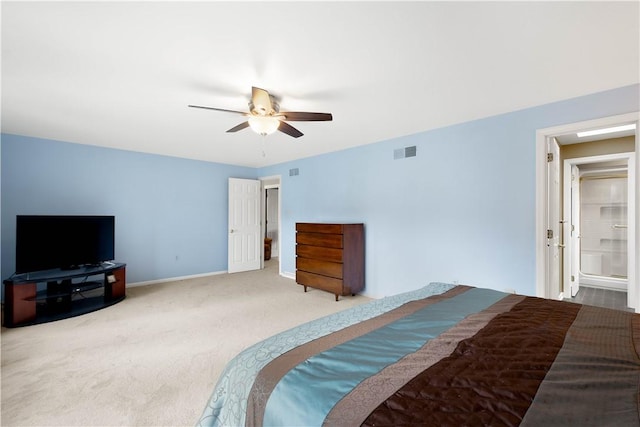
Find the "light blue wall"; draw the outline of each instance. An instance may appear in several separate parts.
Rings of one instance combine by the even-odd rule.
[[[3,134],[1,143],[2,185],[2,279],[14,272],[15,214],[116,214],[116,258],[128,263],[128,283],[227,270],[227,177],[251,178],[281,175],[281,258],[283,273],[295,273],[295,223],[305,221],[344,222],[365,222],[366,235],[366,294],[379,297],[417,288],[433,281],[455,281],[502,290],[511,288],[522,294],[535,294],[535,138],[537,129],[640,110],[640,84],[323,155],[259,169],[253,169]],[[394,149],[417,145],[417,157],[393,160]],[[289,177],[289,168],[299,168],[300,175]]]
[[[281,258],[283,273],[295,273],[295,222],[364,222],[366,233],[366,295],[382,296],[418,288],[432,281],[454,281],[501,290],[514,289],[519,293],[535,295],[535,141],[537,129],[631,112],[639,110],[639,84],[601,93],[475,121],[262,169],[261,176],[282,175],[281,193],[282,213]],[[394,149],[416,145],[417,157],[394,160]],[[299,168],[299,176],[289,176],[289,168]]]
[[[227,270],[227,225],[228,177],[256,178],[255,169],[118,150],[6,134],[2,134],[1,148],[2,152],[2,269],[1,276],[4,280],[13,273],[15,266],[15,216],[19,214],[67,214],[116,215],[116,261],[127,262],[127,282],[138,282]]]

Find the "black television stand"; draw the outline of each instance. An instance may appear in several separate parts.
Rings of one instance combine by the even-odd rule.
[[[4,281],[5,289],[5,299],[4,326],[9,327],[22,326],[52,321],[88,313],[114,304],[124,299],[126,292],[126,264],[120,263],[104,263],[98,266],[87,266],[70,270],[56,269],[32,273],[20,274]]]

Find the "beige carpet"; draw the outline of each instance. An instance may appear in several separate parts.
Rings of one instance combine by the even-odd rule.
[[[127,298],[118,304],[89,314],[46,324],[2,330],[1,426],[191,426],[196,423],[224,366],[241,350],[262,339],[299,324],[369,301],[365,296],[343,297],[336,303],[333,294],[311,289],[305,294],[301,286],[277,274],[277,259],[272,259],[265,270],[243,273],[227,274],[127,289]]]

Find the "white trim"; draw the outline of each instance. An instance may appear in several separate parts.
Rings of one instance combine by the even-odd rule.
[[[546,297],[548,293],[547,289],[546,258],[546,249],[545,241],[542,237],[546,229],[547,194],[546,185],[547,180],[546,173],[546,163],[547,137],[553,133],[540,130],[536,132],[536,151],[535,155],[536,165],[536,171],[535,200],[536,204],[535,227],[535,259],[536,263],[535,282],[536,296],[541,297]]]
[[[629,200],[634,202],[628,204],[627,211],[628,218],[633,219],[628,221],[628,234],[635,241],[634,245],[628,245],[628,252],[629,260],[627,284],[628,302],[629,307],[634,308],[636,312],[640,313],[640,260],[637,259],[640,252],[640,238],[638,230],[640,229],[640,211],[637,206],[640,201],[640,185],[638,185],[638,169],[635,164],[640,164],[640,150],[638,146],[637,129],[640,119],[636,124],[635,153],[636,163],[633,162],[633,158],[630,158],[628,164],[628,173],[629,181],[628,194]]]
[[[274,175],[266,176],[258,178],[259,180],[264,181],[274,180],[276,179],[280,181],[281,181],[281,175],[277,174],[279,175]],[[272,185],[270,184],[269,184],[267,185]]]
[[[635,288],[636,293],[635,298],[635,312],[640,314],[640,260],[637,259],[640,257],[640,209],[637,207],[640,202],[640,185],[638,182],[638,175],[640,175],[640,142],[638,138],[638,134],[640,125],[640,114],[637,114],[636,124],[635,141],[636,162],[635,163],[635,193],[636,205],[628,207],[628,215],[635,217],[635,230],[629,230],[629,233],[635,233],[635,248],[628,248],[634,252],[630,254],[636,259],[635,272],[629,272],[634,275],[628,277],[629,283],[635,283]]]
[[[227,270],[222,271],[206,273],[191,275],[168,278],[147,281],[130,283],[126,283],[127,288],[143,286],[165,283],[174,281],[178,281],[199,278],[218,275],[223,274],[228,274]]]
[[[295,273],[285,272],[281,272],[280,275],[285,278],[295,280],[296,278],[296,277]]]
[[[623,279],[608,277],[596,276],[588,275],[580,272],[580,286],[602,289],[606,289],[619,291],[623,291],[627,292],[628,288],[628,279]]]
[[[602,126],[612,126],[617,124],[636,123],[636,136],[640,118],[640,112],[625,114],[547,128],[537,130],[536,134],[535,167],[536,176],[535,201],[536,205],[535,234],[535,252],[536,260],[535,283],[536,295],[540,297],[547,297],[546,281],[545,238],[545,223],[547,204],[546,173],[546,138],[574,133],[580,130]],[[638,290],[638,284],[636,278],[640,276],[640,263],[636,263],[635,271],[629,271],[629,287],[634,286]],[[635,248],[631,248],[633,252],[629,254],[635,256],[640,250],[638,246],[640,242],[640,227],[635,227],[635,230],[629,230],[636,233]],[[636,137],[636,148],[635,153],[636,163],[636,170],[640,170],[640,147],[638,147],[638,140]],[[636,311],[640,313],[640,291],[635,293]],[[639,210],[634,207],[628,207],[633,210],[629,215],[635,215],[637,223]],[[636,205],[640,200],[640,186],[636,186]]]
[[[166,283],[168,282],[186,280],[199,278],[219,275],[228,274],[227,270],[221,271],[206,273],[191,275],[168,278],[146,281],[141,282],[127,283],[126,288],[143,286]],[[295,273],[284,272],[279,275],[285,278],[295,280]]]

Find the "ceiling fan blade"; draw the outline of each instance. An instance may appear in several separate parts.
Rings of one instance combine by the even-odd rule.
[[[286,134],[295,138],[297,138],[304,135],[304,134],[297,129],[283,121],[280,121],[280,126],[279,124],[278,130]]]
[[[242,123],[241,123],[230,129],[226,131],[227,133],[236,132],[246,128],[249,127],[249,122],[247,121]]]
[[[252,87],[252,112],[254,111],[261,115],[268,115],[272,114],[273,110],[271,99],[269,94],[266,90],[256,87]]]
[[[284,116],[284,120],[293,121],[332,121],[332,113],[325,113],[303,112],[282,112],[276,115],[279,116]]]
[[[188,105],[188,107],[204,109],[233,113],[245,115],[248,115],[248,113],[234,110],[223,109],[219,108],[205,106],[193,105]]]

